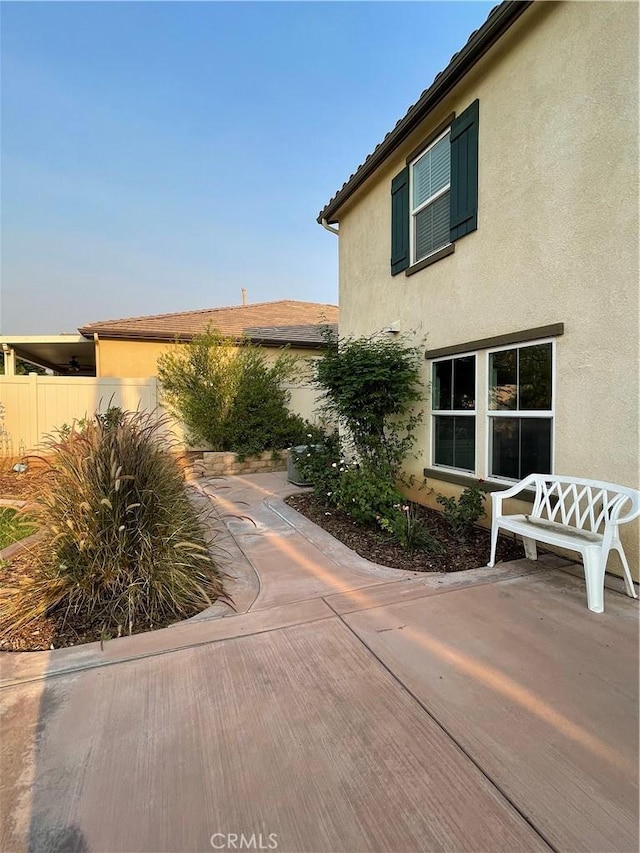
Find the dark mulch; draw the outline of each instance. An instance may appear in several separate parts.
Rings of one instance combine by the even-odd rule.
[[[481,528],[474,528],[467,541],[461,543],[452,533],[448,524],[438,511],[419,505],[414,505],[417,514],[445,549],[445,554],[433,555],[422,551],[408,552],[387,534],[377,529],[360,525],[345,513],[333,507],[328,506],[313,494],[305,493],[288,497],[285,502],[331,534],[361,556],[379,565],[419,572],[454,572],[486,566],[490,555],[490,532]],[[496,561],[507,561],[524,558],[523,545],[511,537],[499,536]]]

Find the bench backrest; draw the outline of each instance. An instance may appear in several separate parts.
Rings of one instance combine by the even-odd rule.
[[[542,475],[536,474],[531,476],[535,484],[536,496],[531,516],[545,518],[576,528],[588,530],[595,533],[602,533],[610,521],[627,522],[640,515],[640,494],[637,490],[610,483],[556,475]]]

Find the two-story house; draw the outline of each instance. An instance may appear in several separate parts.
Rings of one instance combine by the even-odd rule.
[[[413,494],[416,499],[432,503],[435,493],[456,494],[466,485],[484,480],[486,489],[505,488],[531,472],[570,474],[639,487],[638,50],[638,4],[622,2],[507,2],[500,4],[318,215],[318,222],[339,232],[340,335],[357,336],[394,329],[425,341],[424,381],[430,387],[417,448],[420,459],[408,463],[409,472],[424,475],[433,491]],[[621,531],[633,573],[638,576],[638,522]]]

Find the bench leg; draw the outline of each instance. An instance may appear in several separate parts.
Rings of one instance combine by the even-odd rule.
[[[604,581],[605,567],[600,550],[591,549],[584,551],[583,559],[586,587],[588,609],[595,613],[600,613],[604,612]]]
[[[523,541],[525,553],[526,558],[530,560],[537,560],[537,549],[536,542],[534,539],[527,537],[523,537]]]
[[[630,571],[627,559],[621,544],[613,544],[613,546],[618,553],[623,566],[624,578],[627,595],[633,598],[637,598]]]
[[[496,523],[492,524],[491,539],[491,551],[490,560],[487,566],[491,568],[495,566],[495,560],[499,526]]]

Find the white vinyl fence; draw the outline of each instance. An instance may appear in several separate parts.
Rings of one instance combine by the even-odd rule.
[[[159,405],[158,384],[156,377],[138,378],[111,378],[42,376],[33,374],[26,376],[0,376],[0,456],[18,457],[38,449],[46,435],[63,426],[90,416],[97,411],[104,411],[110,406],[116,406],[126,410],[157,411],[159,415],[167,415]],[[317,391],[308,385],[289,385],[291,410],[312,421],[317,419]],[[180,444],[184,444],[184,430],[181,424],[170,418],[168,422],[169,431]]]
[[[116,406],[127,410],[154,411],[158,405],[157,379],[153,378],[128,379],[84,377],[67,377],[30,375],[26,376],[0,376],[0,454],[7,456],[19,456],[37,449],[46,435],[62,426],[92,415],[95,411],[104,411],[110,406]]]

